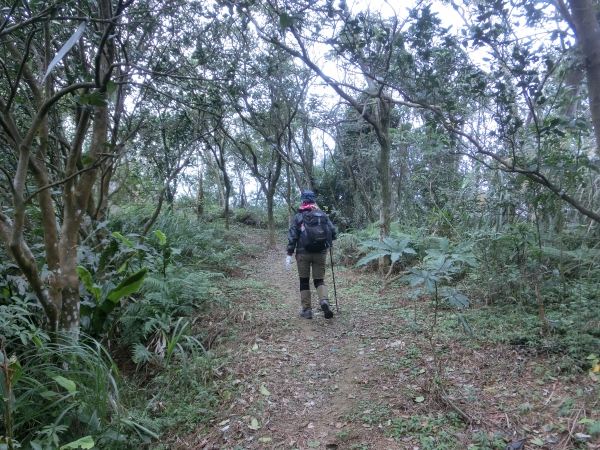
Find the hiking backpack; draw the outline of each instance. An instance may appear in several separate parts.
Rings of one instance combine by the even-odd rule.
[[[300,245],[309,252],[314,253],[320,252],[331,246],[332,237],[331,235],[331,231],[328,225],[328,217],[322,210],[312,210],[303,213],[303,223],[301,224]]]

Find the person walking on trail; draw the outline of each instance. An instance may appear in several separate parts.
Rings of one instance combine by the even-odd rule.
[[[300,298],[302,309],[299,316],[310,320],[313,315],[311,302],[310,275],[312,269],[313,282],[318,294],[320,305],[326,319],[331,319],[333,315],[328,302],[327,288],[324,281],[327,251],[336,237],[337,231],[335,227],[324,212],[316,205],[316,195],[312,191],[308,190],[301,193],[302,204],[293,218],[288,234],[288,239],[286,263],[286,268],[290,271],[292,263],[292,256],[295,250],[300,284]]]

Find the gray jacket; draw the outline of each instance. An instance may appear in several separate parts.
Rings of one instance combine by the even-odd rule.
[[[304,220],[303,217],[303,213],[306,212],[299,209],[295,215],[292,221],[290,228],[288,232],[288,237],[287,254],[292,255],[295,250],[298,254],[309,253],[306,249],[300,246],[299,245],[301,229],[301,226]],[[331,221],[328,219],[327,223],[329,228],[331,231],[332,240],[336,239],[337,230]],[[318,253],[325,253],[328,251],[325,249]]]

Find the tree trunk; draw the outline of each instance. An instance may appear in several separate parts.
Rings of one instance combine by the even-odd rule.
[[[390,129],[391,121],[390,113],[392,104],[384,98],[377,101],[378,125],[375,129],[380,146],[380,151],[378,165],[378,172],[381,184],[380,191],[380,225],[379,242],[390,235],[391,221],[391,199],[392,195],[391,184],[391,173],[390,169],[391,147]],[[386,273],[387,269],[391,264],[391,256],[387,255],[379,259],[379,268],[382,274]]]
[[[275,170],[273,171],[269,180],[268,187],[265,192],[267,199],[268,217],[269,239],[269,247],[274,249],[276,246],[274,211],[274,198],[276,191],[276,186],[280,176],[283,160],[281,154],[278,153],[275,165]]]
[[[77,257],[79,229],[95,182],[97,178],[98,169],[93,169],[82,174],[76,184],[74,180],[65,183],[64,194],[64,204],[63,223],[59,248],[61,260],[62,294],[62,304],[59,321],[59,330],[70,331],[77,337],[79,325],[79,278],[77,272]],[[94,163],[102,152],[107,138],[109,121],[108,106],[95,106],[94,111],[94,120],[90,151],[89,155]]]
[[[158,218],[162,208],[162,204],[164,203],[166,193],[168,190],[172,182],[184,168],[188,165],[189,161],[189,156],[175,168],[164,183],[163,182],[163,187],[159,193],[156,207],[154,212],[151,217],[147,221],[141,234],[138,241],[139,245],[143,244],[147,235],[151,228]]]
[[[80,318],[79,311],[80,302],[79,289],[79,277],[77,271],[77,256],[79,233],[79,229],[97,178],[99,169],[95,168],[82,173],[78,180],[73,179],[64,184],[64,205],[63,222],[59,247],[61,263],[62,291],[62,303],[59,319],[59,329],[71,333],[74,339],[78,338]],[[108,136],[109,124],[109,114],[108,103],[94,107],[92,134],[91,138],[89,156],[92,161],[88,165],[96,164],[103,155]],[[107,78],[111,71],[110,65],[114,56],[113,41],[109,41],[106,45],[102,54],[98,56],[96,71],[96,84],[109,82]],[[100,0],[98,4],[99,17],[103,19],[110,19],[112,14],[112,8],[109,0]],[[80,145],[74,153],[69,168],[73,173],[76,169],[76,163],[81,159]],[[104,23],[101,27],[105,33],[112,27]],[[107,98],[104,92],[102,98]]]
[[[204,196],[203,185],[203,175],[201,171],[199,175],[198,187],[198,191],[196,201],[196,211],[198,219],[200,218],[200,217],[203,213],[203,200]]]
[[[274,220],[274,196],[270,191],[267,196],[268,223],[269,237],[269,247],[274,249],[276,246],[276,242]]]
[[[240,200],[239,204],[240,208],[244,209],[247,208],[248,202],[247,198],[246,189],[243,172],[242,171],[238,169],[238,175],[240,182]]]
[[[218,200],[220,208],[225,206],[225,197],[224,192],[223,185],[218,167],[216,167],[211,162],[210,166],[213,168],[215,175],[218,193]]]
[[[225,228],[229,231],[230,209],[230,205],[229,205],[231,189],[231,183],[230,178],[227,173],[225,166],[223,169],[224,182],[225,192],[224,216],[225,214]]]
[[[303,129],[303,137],[304,155],[303,159],[305,172],[306,182],[307,187],[309,190],[313,190],[314,172],[314,150],[310,136],[308,126],[305,122]]]
[[[596,151],[598,156],[600,156],[600,27],[596,18],[598,6],[598,0],[570,0],[569,2],[572,19],[579,44],[585,57],[585,63],[590,110],[593,125],[596,139]]]

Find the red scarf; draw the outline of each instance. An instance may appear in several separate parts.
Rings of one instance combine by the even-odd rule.
[[[301,211],[319,210],[317,209],[319,209],[317,205],[315,203],[311,202],[303,202],[302,206],[298,209]]]

